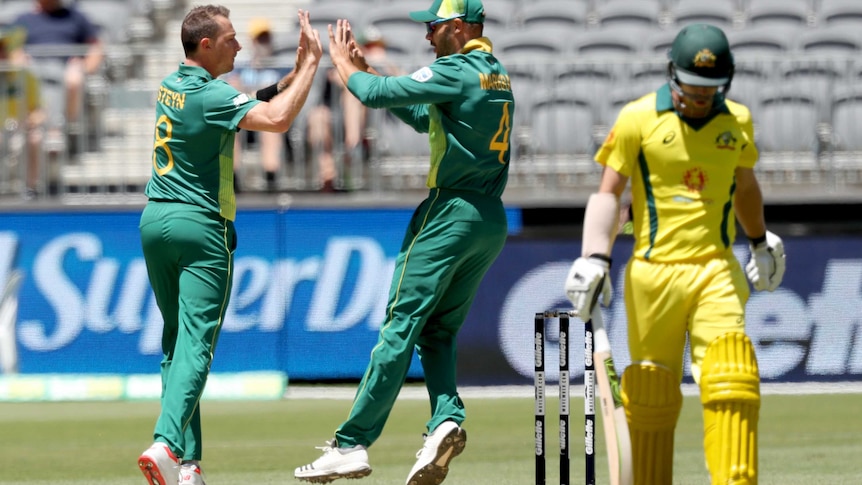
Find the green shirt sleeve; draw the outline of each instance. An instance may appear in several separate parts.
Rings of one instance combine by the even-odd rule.
[[[462,67],[449,56],[437,60],[429,66],[423,67],[409,75],[397,76],[378,76],[362,72],[354,73],[348,80],[347,88],[365,105],[372,108],[389,108],[392,113],[421,132],[429,132],[428,104],[441,104],[460,100],[464,97],[463,81],[464,75]]]
[[[240,121],[250,109],[260,102],[237,90],[222,80],[214,80],[208,83],[203,103],[203,114],[207,124],[214,125],[230,130],[236,130]]]

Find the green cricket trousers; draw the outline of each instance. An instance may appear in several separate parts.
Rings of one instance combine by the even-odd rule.
[[[504,207],[499,197],[492,197],[476,193],[443,189],[432,189],[429,196],[414,212],[397,257],[384,321],[366,371],[360,383],[348,418],[334,434],[339,447],[370,446],[380,435],[407,375],[415,347],[421,362],[431,405],[431,419],[426,423],[429,433],[447,419],[461,424],[466,418],[465,409],[456,389],[456,336],[465,320],[481,280],[502,249],[508,230]]]
[[[230,295],[233,269],[233,254],[236,247],[236,234],[233,222],[195,205],[168,201],[151,201],[146,205],[140,220],[141,241],[150,283],[163,319],[161,375],[161,411],[154,430],[154,439],[167,444],[182,460],[198,460],[202,458],[201,423],[199,401],[203,392]]]

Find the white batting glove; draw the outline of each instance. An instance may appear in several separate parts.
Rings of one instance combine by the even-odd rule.
[[[609,273],[610,259],[594,256],[580,257],[576,259],[570,269],[565,282],[566,295],[573,305],[575,311],[582,320],[589,320],[593,309],[600,295],[602,299],[602,304],[607,307],[611,303],[612,293],[612,287]],[[600,290],[601,295],[597,294]]]
[[[746,266],[746,273],[754,289],[758,291],[774,291],[781,284],[786,268],[786,258],[781,238],[773,233],[766,231],[766,240],[756,245],[750,245],[751,258]]]

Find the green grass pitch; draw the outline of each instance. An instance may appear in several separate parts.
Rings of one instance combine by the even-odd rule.
[[[154,402],[81,402],[73,403],[0,403],[0,485],[82,485],[86,484],[141,485],[145,483],[136,466],[137,455],[148,446],[159,405]],[[208,485],[301,483],[292,478],[293,469],[316,458],[320,447],[349,412],[349,400],[288,399],[279,401],[205,401],[202,405],[206,449],[203,464]],[[765,395],[761,411],[760,459],[761,485],[786,485],[818,483],[836,485],[862,483],[862,468],[858,465],[862,450],[862,419],[859,394]],[[531,398],[466,398],[468,442],[465,452],[453,462],[446,484],[483,485],[534,484],[533,402]],[[403,484],[416,456],[429,407],[424,399],[399,400],[379,441],[369,450],[373,473],[359,482],[342,480],[334,483]],[[686,397],[676,434],[675,484],[707,484],[701,441],[701,418],[699,401],[694,397]],[[572,483],[583,483],[583,401],[572,399]],[[548,484],[558,483],[556,398],[548,398],[547,424]],[[599,415],[597,470],[599,484],[606,484],[608,475]]]

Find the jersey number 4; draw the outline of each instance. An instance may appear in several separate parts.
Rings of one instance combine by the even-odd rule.
[[[511,118],[509,112],[509,108],[510,102],[505,102],[502,107],[503,112],[499,123],[499,127],[492,140],[489,146],[489,150],[499,152],[498,160],[502,164],[506,164],[505,155],[510,149],[509,137],[511,130]]]

